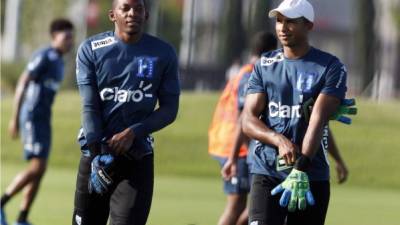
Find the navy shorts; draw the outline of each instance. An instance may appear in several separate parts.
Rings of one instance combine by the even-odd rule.
[[[42,120],[44,121],[21,120],[20,123],[20,129],[21,133],[24,152],[24,157],[27,161],[32,158],[42,158],[47,159],[49,154],[51,142],[51,130],[50,121]]]
[[[250,179],[249,166],[246,160],[246,157],[239,157],[237,163],[237,175],[229,180],[223,180],[224,185],[223,189],[226,194],[238,194],[249,193],[250,189],[250,184],[251,180]],[[214,158],[219,162],[221,169],[229,158],[223,157],[214,156]]]

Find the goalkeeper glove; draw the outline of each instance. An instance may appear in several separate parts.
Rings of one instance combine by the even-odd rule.
[[[357,108],[352,106],[355,106],[355,99],[343,99],[338,109],[329,119],[331,120],[335,120],[342,123],[350,125],[352,123],[352,119],[344,115],[356,115],[357,113]],[[311,97],[309,100],[305,102],[302,106],[302,110],[305,120],[308,122],[310,118],[313,105],[314,105],[314,101]]]
[[[108,192],[110,188],[113,184],[113,177],[115,173],[114,169],[115,165],[115,157],[110,154],[100,154],[102,155],[98,155],[92,160],[91,167],[91,172],[89,180],[89,193],[93,193],[94,192],[98,194],[104,194]]]
[[[341,104],[338,109],[334,115],[330,117],[330,120],[336,120],[342,123],[350,125],[352,123],[352,119],[344,115],[356,115],[357,113],[357,108],[351,106],[355,106],[355,99],[343,99],[341,102]]]
[[[271,191],[271,195],[275,195],[283,191],[282,195],[279,202],[280,206],[289,208],[287,209],[291,212],[295,211],[297,207],[301,210],[305,210],[307,205],[314,205],[315,201],[312,194],[310,190],[309,180],[307,174],[299,169],[301,167],[305,168],[303,165],[311,163],[309,159],[305,156],[301,156],[296,162],[295,168],[292,170],[285,180]],[[304,164],[302,165],[299,166],[299,164]]]

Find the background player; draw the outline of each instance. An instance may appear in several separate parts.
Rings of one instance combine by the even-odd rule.
[[[334,56],[310,46],[308,40],[308,33],[313,28],[314,14],[312,5],[305,0],[285,0],[275,9],[270,11],[269,15],[276,18],[276,31],[283,48],[263,55],[261,59],[256,65],[249,81],[248,93],[243,116],[243,129],[246,135],[256,140],[252,154],[252,167],[253,179],[251,188],[250,219],[250,224],[265,225],[282,225],[287,215],[287,224],[324,224],[329,200],[329,169],[325,153],[321,144],[324,135],[328,134],[327,127],[328,121],[338,108],[346,93],[346,70],[342,63]],[[300,107],[311,99],[315,100],[309,123],[305,120]],[[286,166],[295,164],[293,169],[280,170],[277,163],[278,155],[283,158]],[[283,191],[283,196],[275,195]]]
[[[82,154],[78,173],[75,197],[75,206],[73,218],[73,224],[80,225],[106,225],[109,214],[113,225],[144,225],[147,220],[152,200],[154,172],[153,163],[153,140],[151,133],[161,129],[174,121],[177,115],[180,90],[178,78],[178,65],[176,53],[171,46],[157,38],[143,32],[145,23],[149,15],[144,0],[114,0],[109,15],[110,20],[114,23],[114,31],[105,32],[89,38],[81,44],[77,54],[77,81],[82,103],[82,131],[79,138],[81,144]],[[158,101],[158,108],[155,108]]]
[[[28,167],[17,175],[10,184],[1,198],[1,225],[7,224],[3,210],[6,203],[16,194],[23,189],[24,193],[19,215],[16,224],[20,225],[29,224],[27,221],[28,214],[39,187],[42,178],[46,170],[51,144],[51,107],[64,75],[64,64],[62,56],[66,53],[73,47],[73,25],[70,21],[63,19],[57,19],[51,22],[50,28],[51,42],[50,46],[39,50],[35,53],[20,77],[17,85],[13,104],[14,108],[11,120],[9,124],[9,133],[13,139],[18,137],[19,131],[21,133],[25,157],[29,162]]]
[[[243,66],[237,75],[231,78],[226,85],[217,105],[209,131],[209,152],[219,163],[224,169],[221,170],[224,181],[224,191],[227,196],[227,201],[225,209],[218,222],[218,225],[248,224],[248,211],[246,205],[247,195],[250,189],[249,166],[246,159],[247,155],[247,138],[243,135],[241,127],[241,110],[243,109],[247,83],[255,62],[259,59],[262,53],[276,49],[277,45],[277,41],[274,35],[268,32],[259,32],[254,37],[251,44],[249,63]]]

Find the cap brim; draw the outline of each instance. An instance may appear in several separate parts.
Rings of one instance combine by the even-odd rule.
[[[278,14],[279,13],[286,17],[293,19],[302,17],[303,16],[299,14],[290,9],[281,9],[277,8],[272,10],[268,13],[269,18],[273,18],[277,16]]]

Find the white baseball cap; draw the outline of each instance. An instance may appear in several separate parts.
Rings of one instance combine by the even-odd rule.
[[[270,18],[276,17],[278,13],[280,13],[286,17],[293,19],[297,18],[304,17],[311,22],[314,22],[314,13],[313,6],[306,0],[284,0],[278,7],[272,10],[268,14]]]

